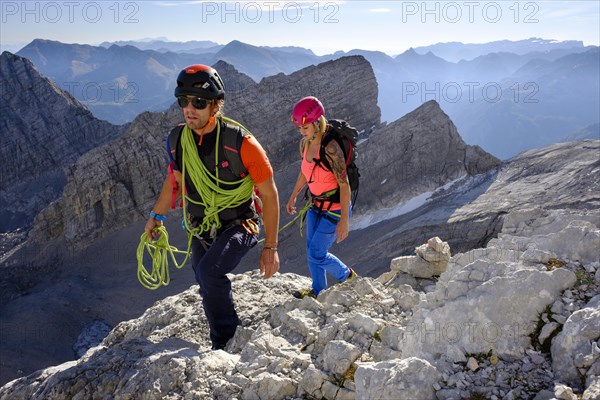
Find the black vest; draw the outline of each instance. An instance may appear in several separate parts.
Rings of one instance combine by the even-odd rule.
[[[232,182],[238,181],[248,174],[241,161],[240,152],[243,139],[248,133],[237,126],[230,124],[218,119],[220,126],[220,144],[216,146],[217,135],[215,130],[203,136],[201,145],[197,144],[199,137],[194,134],[197,150],[201,161],[211,174],[216,175],[217,169],[219,181]],[[223,210],[219,214],[219,218],[223,226],[236,220],[243,219],[258,218],[252,197],[238,207]],[[168,143],[171,148],[176,150],[172,153],[178,170],[183,172],[181,137],[184,125],[173,128],[169,134]],[[201,221],[205,214],[204,206],[186,200],[187,209],[192,225]],[[200,201],[201,197],[190,178],[186,176],[185,186],[188,197],[196,201]],[[221,182],[221,187],[226,190],[238,188],[240,184],[229,184]],[[218,151],[219,164],[216,166],[216,147]],[[186,175],[188,175],[189,170],[186,166]]]

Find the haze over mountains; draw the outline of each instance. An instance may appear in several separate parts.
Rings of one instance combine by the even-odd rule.
[[[465,145],[452,122],[435,101],[429,101],[391,124],[380,123],[380,110],[374,106],[378,87],[371,65],[361,56],[351,56],[264,79],[258,85],[223,61],[216,65],[226,80],[241,88],[230,97],[231,116],[244,121],[260,136],[272,158],[281,195],[289,193],[298,169],[295,128],[271,125],[270,120],[284,118],[293,100],[284,93],[293,82],[300,82],[299,93],[316,93],[336,115],[349,115],[366,140],[359,146],[363,186],[353,224],[421,196],[426,203],[406,214],[361,225],[335,250],[363,276],[353,284],[335,286],[316,299],[295,300],[289,293],[308,284],[308,278],[286,273],[264,282],[255,271],[257,255],[255,249],[235,272],[235,293],[245,324],[227,352],[210,352],[198,294],[188,269],[173,271],[171,285],[154,292],[142,288],[135,279],[134,249],[149,205],[160,188],[166,162],[162,143],[166,129],[181,120],[179,108],[143,113],[127,126],[124,134],[82,155],[66,169],[67,183],[61,196],[37,216],[30,236],[2,257],[0,285],[2,289],[0,384],[25,376],[0,388],[1,399],[58,399],[94,396],[168,398],[254,398],[287,399],[307,397],[335,399],[408,397],[452,399],[463,393],[457,377],[469,376],[469,395],[484,389],[531,399],[536,393],[561,390],[566,383],[590,400],[600,388],[594,365],[600,365],[590,341],[597,341],[597,312],[600,263],[597,258],[599,187],[599,140],[560,144],[523,154],[504,164],[476,146]],[[451,243],[453,257],[440,278],[425,277],[420,270],[406,273],[389,259],[407,253],[435,234]],[[411,337],[409,328],[427,323],[431,317],[444,327],[520,326],[518,334],[492,341],[484,334],[443,341]],[[306,272],[303,245],[296,228],[281,234],[282,272]],[[35,81],[42,90],[54,86],[21,57],[3,54],[3,67],[22,72],[7,75],[12,87]],[[538,349],[545,340],[532,329],[541,312],[551,306],[557,310],[545,326],[558,332],[550,353]],[[178,209],[168,217],[172,243],[183,244],[177,225]],[[79,109],[90,124],[96,119],[76,102],[61,115],[69,121]],[[476,376],[465,368],[466,357],[476,355],[482,368]],[[42,120],[49,119],[47,108],[31,102],[31,110]],[[489,371],[503,378],[518,370],[522,380],[498,379],[489,384]],[[30,91],[14,90],[15,103],[29,102]],[[556,256],[567,261],[567,268],[549,267]],[[30,143],[22,148],[34,158],[39,147]],[[269,92],[286,100],[270,107]],[[85,138],[80,131],[72,130],[73,145]],[[487,362],[490,350],[503,362]],[[576,368],[582,353],[586,358],[585,368]],[[356,360],[353,372],[338,377]],[[54,132],[41,130],[38,142]],[[109,332],[103,344],[85,353]],[[357,101],[351,86],[365,95]],[[427,260],[439,262],[440,253]],[[150,305],[170,293],[174,296]]]
[[[436,100],[455,122],[466,142],[479,145],[499,158],[508,158],[526,149],[547,145],[600,120],[598,93],[600,74],[598,48],[575,41],[560,42],[535,38],[519,41],[501,41],[482,44],[444,43],[407,51],[393,57],[381,52],[355,50],[319,56],[306,49],[294,47],[259,47],[237,41],[222,45],[201,41],[184,43],[161,41],[103,43],[101,47],[36,40],[16,53],[31,60],[40,71],[89,107],[97,117],[118,124],[129,121],[140,112],[166,109],[173,101],[172,93],[176,75],[183,66],[200,62],[211,65],[220,60],[227,62],[256,81],[280,73],[289,74],[307,66],[349,55],[362,55],[372,64],[379,86],[378,103],[384,121],[391,122],[429,100]],[[229,91],[239,90],[230,86]]]
[[[105,48],[36,41],[27,50],[36,62],[5,52],[0,58],[3,86],[0,125],[8,128],[2,156],[15,158],[7,167],[6,211],[13,223],[0,234],[0,304],[1,340],[0,383],[73,358],[73,345],[89,325],[99,320],[109,327],[139,315],[157,299],[186,290],[193,282],[188,270],[174,271],[170,286],[154,293],[142,288],[135,279],[135,249],[149,209],[159,191],[167,163],[163,144],[167,130],[182,119],[180,109],[173,104],[172,82],[181,65],[198,62],[196,55],[114,46]],[[564,230],[578,228],[588,244],[598,238],[598,141],[567,143],[529,152],[505,162],[466,141],[443,104],[430,99],[421,103],[400,117],[385,122],[380,105],[384,82],[408,83],[402,76],[452,77],[459,65],[429,54],[410,51],[393,58],[381,53],[337,57],[287,73],[277,73],[256,81],[221,59],[214,64],[228,85],[226,115],[245,123],[263,144],[272,160],[281,197],[284,202],[298,173],[297,131],[289,122],[289,113],[296,99],[312,93],[324,102],[329,117],[345,118],[362,132],[358,159],[362,172],[361,189],[353,221],[355,230],[336,250],[365,276],[374,277],[389,270],[390,258],[411,253],[434,234],[449,242],[454,253],[483,246],[503,233],[526,235],[534,225],[541,233],[556,227],[547,221],[558,219]],[[546,53],[547,58],[496,54],[479,57],[479,63],[465,62],[474,72],[461,71],[466,79],[479,72],[491,80],[497,70],[527,79],[536,76],[560,98],[560,90],[571,84],[584,95],[593,96],[598,48],[579,48],[565,55]],[[117,125],[97,119],[83,104],[39,72],[40,63],[73,87],[100,88],[104,91],[133,88],[131,76],[143,76],[138,80],[159,89],[152,98],[157,104],[164,98],[165,107],[137,114],[129,124]],[[303,241],[294,227],[281,233],[282,272],[307,273]],[[568,230],[556,242],[568,248],[569,260],[586,253],[585,270],[594,263],[593,247],[563,245]],[[269,49],[259,48],[268,68],[293,62],[284,55],[296,49],[279,49],[276,58]],[[554,241],[546,247],[528,249],[523,259],[545,261],[556,249]],[[168,225],[173,244],[184,246],[178,222],[181,210],[170,213]],[[249,46],[237,41],[218,50],[233,57],[253,58],[243,51]],[[467,291],[489,267],[477,265],[467,284],[458,276],[459,286]],[[594,135],[599,125],[593,121],[571,130],[576,137]],[[494,103],[479,100],[478,109],[469,114],[474,119],[481,113],[493,116]],[[256,269],[257,248],[244,261],[235,273]],[[32,376],[18,384],[23,393],[31,393],[42,380]],[[131,103],[111,101],[104,99],[112,112]],[[534,276],[546,274],[521,264],[516,268]],[[583,110],[567,110],[580,120],[591,112],[583,106]],[[389,81],[383,80],[380,66],[390,65]],[[57,384],[76,388],[69,380],[57,375]],[[35,198],[35,207],[23,207],[23,199]],[[101,387],[91,374],[90,393]],[[22,176],[28,187],[20,188],[14,176]],[[557,119],[562,116],[559,106],[549,109]],[[43,175],[46,171],[62,176],[55,181]],[[395,209],[406,205],[405,213],[399,215]],[[42,174],[43,181],[26,176]],[[146,340],[143,335],[134,337],[133,342]],[[573,94],[568,101],[581,101]],[[282,214],[282,224],[291,217]],[[540,312],[535,307],[527,317]],[[577,78],[586,79],[587,89]],[[491,304],[501,303],[486,296]],[[285,287],[279,295],[288,296]],[[117,375],[127,370],[116,368]]]

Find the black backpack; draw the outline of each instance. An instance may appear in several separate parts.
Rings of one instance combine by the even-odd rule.
[[[354,207],[358,194],[360,173],[358,167],[355,162],[357,155],[357,150],[356,148],[358,136],[358,131],[343,120],[329,119],[327,129],[322,141],[319,153],[320,163],[322,166],[331,171],[331,166],[325,152],[325,148],[331,140],[335,140],[343,151],[346,162],[347,175],[351,191],[351,196],[352,208]],[[335,201],[339,201],[339,189],[331,200]]]

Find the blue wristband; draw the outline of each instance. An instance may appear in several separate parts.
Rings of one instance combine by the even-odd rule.
[[[168,217],[158,214],[157,214],[152,211],[150,213],[150,217],[156,220],[161,221],[161,222],[166,220],[167,218]]]

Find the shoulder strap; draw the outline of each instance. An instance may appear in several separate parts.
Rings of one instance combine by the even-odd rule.
[[[167,151],[170,161],[168,171],[170,178],[172,186],[171,203],[171,209],[175,209],[177,204],[177,194],[179,186],[176,179],[174,174],[174,170],[179,170],[179,165],[176,160],[181,156],[178,153],[177,148],[183,129],[184,125],[182,124],[172,128],[167,137],[166,142]],[[182,202],[179,206],[183,206]]]
[[[172,128],[168,135],[166,142],[166,146],[167,152],[169,156],[170,162],[174,164],[176,170],[179,166],[177,160],[178,157],[177,152],[177,148],[181,134],[183,130],[184,125],[182,124]]]
[[[240,154],[243,138],[250,133],[238,126],[225,123],[222,135],[223,153],[228,164],[228,168],[237,176],[243,178],[249,173],[242,162]],[[184,125],[175,126],[170,132],[166,141],[166,145],[170,160],[173,165],[173,169],[179,169],[180,166],[178,161],[179,155],[178,146]]]
[[[228,168],[237,176],[244,178],[248,173],[248,171],[243,164],[240,153],[242,144],[244,137],[251,134],[239,126],[228,124],[230,123],[225,122],[223,132],[221,133],[222,137],[223,152],[228,164]]]

